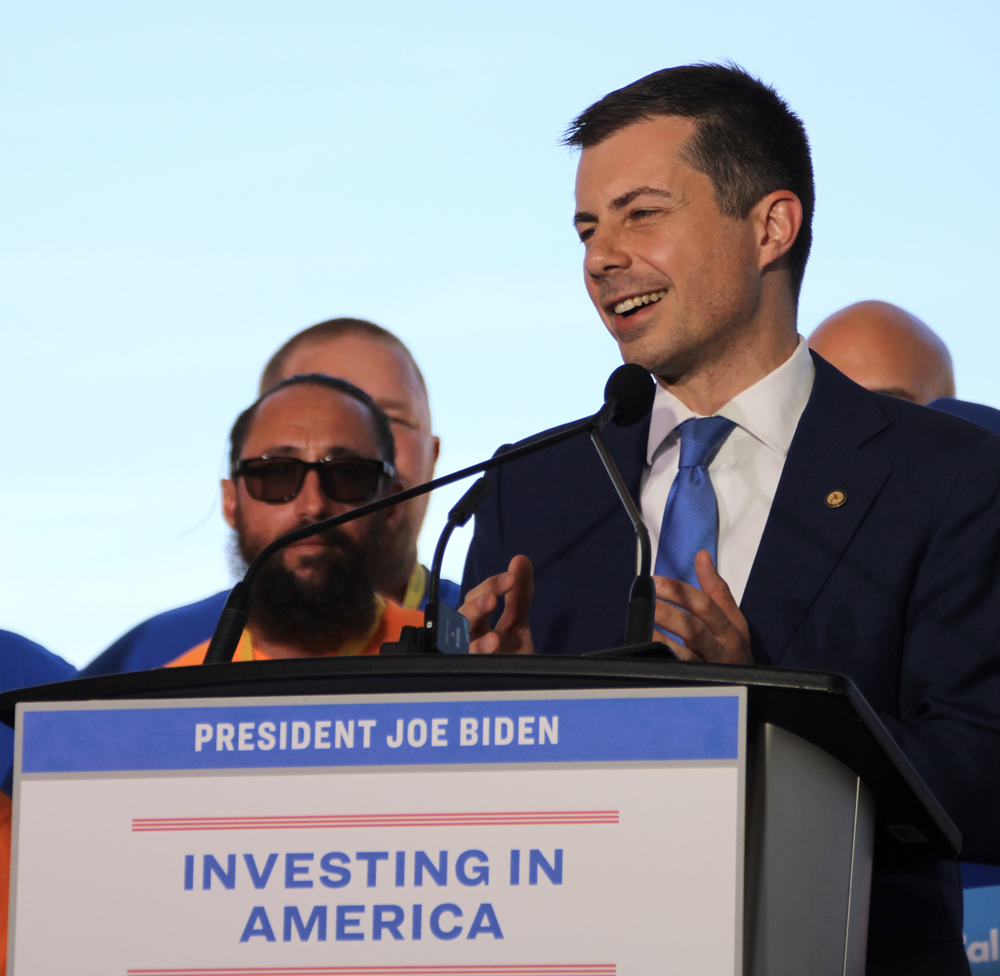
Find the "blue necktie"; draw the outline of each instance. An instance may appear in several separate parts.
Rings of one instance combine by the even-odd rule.
[[[710,479],[708,467],[720,447],[735,426],[733,422],[723,417],[688,419],[679,426],[680,444],[679,468],[670,489],[663,516],[655,566],[655,575],[670,577],[699,587],[694,564],[695,555],[701,550],[707,550],[717,566],[718,528],[718,506],[714,488]]]

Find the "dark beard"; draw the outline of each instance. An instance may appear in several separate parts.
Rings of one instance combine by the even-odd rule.
[[[269,642],[294,647],[307,654],[316,655],[334,652],[350,640],[365,635],[375,622],[375,607],[371,552],[378,551],[384,533],[382,518],[375,516],[362,546],[356,543],[338,527],[323,533],[323,538],[333,544],[318,555],[299,558],[299,567],[311,571],[306,579],[286,566],[281,552],[270,558],[262,567],[253,584],[254,598],[249,617],[249,626]],[[249,545],[241,523],[237,528],[237,548],[244,564],[249,564],[264,545]]]

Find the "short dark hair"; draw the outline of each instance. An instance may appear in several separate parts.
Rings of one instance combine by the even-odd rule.
[[[804,221],[788,256],[794,295],[799,293],[811,245],[815,192],[809,144],[803,123],[776,91],[735,64],[694,64],[660,70],[607,95],[580,114],[570,125],[564,137],[564,144],[583,149],[596,145],[621,129],[638,122],[669,115],[693,120],[696,132],[684,150],[685,161],[711,179],[720,211],[727,216],[745,219],[756,204],[769,193],[782,189],[793,191],[802,203]]]
[[[259,388],[261,394],[277,384],[286,359],[298,346],[332,340],[348,335],[360,335],[374,339],[399,350],[411,363],[426,398],[427,390],[425,380],[410,350],[394,333],[370,321],[351,317],[340,317],[323,321],[300,331],[287,340],[273,355],[263,370]]]
[[[230,477],[234,476],[244,445],[257,412],[262,403],[272,395],[289,387],[308,384],[329,388],[355,399],[367,408],[372,417],[375,427],[380,459],[394,466],[395,462],[394,441],[388,417],[373,399],[366,393],[347,381],[342,379],[314,373],[297,375],[279,382],[264,393],[249,407],[242,412],[235,421],[230,433]]]

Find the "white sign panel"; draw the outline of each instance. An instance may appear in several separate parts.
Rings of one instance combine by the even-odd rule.
[[[745,690],[733,688],[28,704],[18,706],[10,961],[16,976],[307,976],[661,976],[741,972]]]

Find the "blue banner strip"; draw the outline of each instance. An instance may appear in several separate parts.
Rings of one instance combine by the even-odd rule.
[[[515,763],[734,760],[738,759],[739,697],[725,695],[651,698],[551,699],[275,705],[265,703],[243,706],[26,711],[23,716],[22,773],[63,773],[120,771],[329,767]]]

